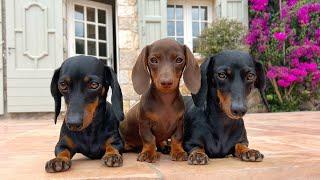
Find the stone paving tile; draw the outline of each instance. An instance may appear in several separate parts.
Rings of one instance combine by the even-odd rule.
[[[89,160],[81,155],[76,155],[73,160],[72,168],[67,172],[55,174],[47,174],[44,170],[45,162],[54,156],[53,151],[58,137],[61,124],[61,119],[55,126],[51,117],[47,116],[43,118],[35,117],[15,117],[0,120],[0,179],[118,179],[219,179],[217,178],[227,179],[320,179],[320,112],[296,112],[292,113],[250,114],[246,115],[245,122],[249,138],[251,148],[259,149],[265,156],[264,162],[258,163],[251,163],[243,162],[231,157],[219,159],[211,159],[209,165],[201,166],[191,166],[184,162],[172,162],[168,155],[162,155],[160,161],[153,164],[136,162],[137,154],[132,153],[124,154],[124,166],[120,168],[110,168],[103,166],[100,160]]]

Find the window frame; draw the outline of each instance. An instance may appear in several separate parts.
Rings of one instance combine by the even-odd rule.
[[[97,2],[80,0],[72,0],[68,1],[67,8],[67,35],[68,41],[67,39],[68,45],[68,57],[70,57],[83,54],[76,54],[75,40],[80,39],[85,41],[84,46],[84,55],[93,56],[102,59],[106,60],[106,65],[113,67],[116,61],[114,58],[114,51],[113,34],[114,34],[113,30],[112,9],[112,5]],[[80,22],[84,23],[84,37],[75,37],[75,22]],[[75,16],[75,5],[78,5],[84,7],[84,20],[76,20],[74,14]],[[87,50],[87,41],[94,41],[96,49],[96,55],[88,55]],[[87,7],[95,9],[95,22],[88,21],[86,15]],[[87,37],[87,27],[88,23],[95,26],[95,39]],[[99,57],[99,42],[106,43],[106,49],[107,57]],[[98,10],[102,10],[106,12],[106,24],[100,23],[98,21]],[[99,40],[99,35],[98,31],[100,25],[106,28],[106,40]]]
[[[174,5],[174,6],[178,5],[182,5],[183,7],[183,13],[184,21],[183,19],[184,25],[184,44],[188,46],[193,53],[193,44],[192,25],[192,6],[205,6],[207,7],[208,17],[208,27],[213,21],[213,16],[214,16],[213,12],[214,2],[212,1],[196,1],[176,0],[170,0],[167,2],[167,6],[170,5]],[[199,54],[194,52],[195,56]],[[168,21],[166,18],[166,22]]]
[[[193,27],[193,23],[198,23],[199,36],[200,34],[201,36],[202,29],[203,31],[202,27],[202,23],[206,23],[207,25],[206,27],[210,26],[209,25],[209,13],[208,11],[209,7],[207,6],[196,5],[192,5],[191,8],[191,30]],[[201,8],[204,8],[202,7],[206,7],[207,15],[207,20],[202,20],[200,15],[201,13]],[[197,7],[198,13],[198,17],[197,19],[193,19],[192,15],[194,14],[192,12],[194,7]],[[194,48],[194,43],[193,41],[194,39],[198,39],[198,37],[193,35],[193,31],[192,34],[192,44],[193,48]],[[194,49],[193,49],[193,53],[194,51]]]
[[[185,17],[184,9],[184,5],[169,5],[168,3],[167,8],[167,12],[168,10],[168,6],[173,6],[174,10],[174,19],[169,19],[167,18],[166,22],[169,23],[167,22],[173,22],[174,24],[174,36],[169,36],[168,33],[168,23],[167,25],[167,37],[172,38],[174,38],[176,40],[180,38],[183,38],[183,41],[185,41],[185,20],[184,15]],[[183,35],[181,36],[177,35],[177,22],[182,22],[183,24]],[[182,11],[183,19],[181,20],[182,19],[177,19],[176,16],[176,10],[177,6],[181,6],[182,7]],[[168,13],[167,16],[168,17]]]

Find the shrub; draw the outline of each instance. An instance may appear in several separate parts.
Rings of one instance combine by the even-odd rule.
[[[273,111],[294,111],[300,109],[300,105],[307,101],[319,99],[320,73],[319,67],[320,57],[320,3],[310,0],[292,0],[282,1],[277,12],[274,3],[270,0],[249,0],[251,18],[249,32],[244,40],[250,47],[251,54],[257,59],[264,63],[269,81],[269,85],[267,91],[267,96]]]
[[[222,19],[216,21],[212,23],[209,27],[202,31],[201,35],[198,40],[199,41],[199,45],[197,49],[197,52],[204,56],[208,56],[208,55],[217,53],[223,50],[228,49],[248,50],[246,46],[244,45],[243,40],[244,37],[246,33],[246,27],[241,23],[237,21],[233,20]]]

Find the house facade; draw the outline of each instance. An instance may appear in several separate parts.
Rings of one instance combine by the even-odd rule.
[[[195,50],[197,37],[201,31],[218,18],[226,18],[235,19],[248,25],[248,15],[247,0],[121,0],[2,0],[1,5],[0,32],[1,45],[0,52],[1,56],[0,61],[0,114],[23,112],[53,112],[53,99],[51,98],[49,86],[54,69],[58,68],[65,59],[71,56],[82,54],[94,56],[102,60],[108,65],[114,68],[118,75],[118,79],[123,93],[125,111],[138,101],[139,96],[134,92],[131,81],[131,70],[140,51],[144,46],[156,40],[167,37],[173,38],[180,42],[185,44],[197,54]]]

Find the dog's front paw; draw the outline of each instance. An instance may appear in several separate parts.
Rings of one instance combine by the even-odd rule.
[[[145,162],[153,163],[157,161],[160,157],[160,153],[159,153],[155,151],[142,151],[138,156],[137,160],[142,162],[146,161]]]
[[[209,161],[209,157],[204,153],[206,152],[201,152],[196,150],[191,152],[188,158],[188,164],[193,165],[203,165],[208,164]]]
[[[174,161],[187,161],[188,157],[188,154],[184,151],[172,151],[170,154],[171,160]]]
[[[47,162],[45,168],[46,172],[50,173],[61,172],[68,170],[71,166],[71,160],[65,159],[66,158],[61,158],[57,157],[57,158],[52,159],[48,161]]]
[[[102,159],[103,162],[106,166],[111,167],[118,167],[122,166],[123,162],[123,159],[121,155],[119,154],[105,154]]]
[[[261,162],[263,160],[264,156],[264,155],[257,150],[251,149],[249,149],[249,150],[240,154],[239,157],[241,160],[249,162]]]

